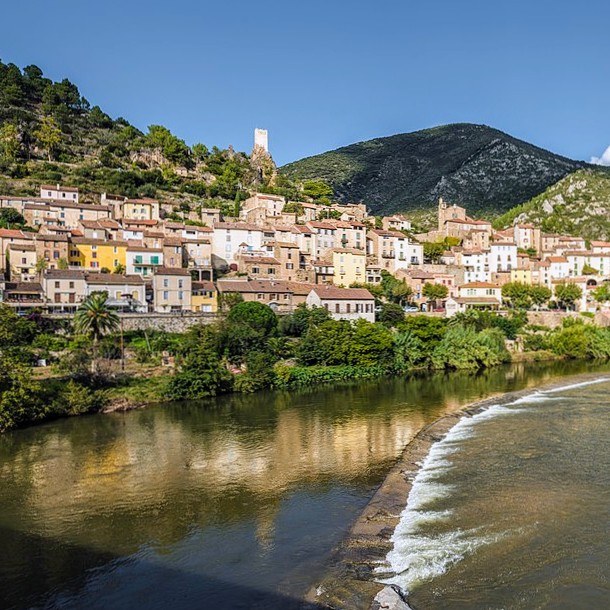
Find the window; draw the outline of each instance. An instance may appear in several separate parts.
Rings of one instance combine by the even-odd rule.
[[[169,296],[169,292],[168,291],[164,291],[163,294],[163,298],[164,300],[168,300]]]
[[[348,303],[346,305],[346,313],[351,313],[351,305],[352,304]]]
[[[95,259],[97,258],[97,252],[93,251],[92,254],[92,258]]]
[[[75,285],[74,281],[70,281],[69,283],[69,287],[70,289],[74,289]]]
[[[257,295],[257,299],[260,300],[264,300],[264,294],[262,293],[258,293]]]
[[[178,298],[179,300],[183,300],[183,291],[179,291],[178,294]]]
[[[54,287],[57,289],[60,288],[60,283],[59,281],[55,281],[54,283]]]
[[[275,269],[273,268],[268,268],[268,275],[274,275],[275,273]]]
[[[252,273],[255,274],[259,274],[260,272],[260,268],[258,267],[252,267]]]
[[[340,313],[340,305],[341,304],[337,303],[335,305],[335,313]]]
[[[154,265],[158,265],[159,263],[159,256],[157,255],[153,256],[151,256],[151,264]]]
[[[21,260],[23,265],[25,265],[27,263],[27,259],[26,258],[22,258]]]
[[[294,267],[293,263],[287,263],[286,265],[286,269],[292,270]]]
[[[181,289],[183,288],[183,280],[179,280],[178,283],[178,288]]]

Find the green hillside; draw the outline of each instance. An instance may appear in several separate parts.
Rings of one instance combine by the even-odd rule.
[[[451,202],[465,204],[472,213],[498,214],[528,200],[570,173],[586,165],[554,154],[486,126],[470,124],[453,124],[415,132],[365,141],[301,160],[282,167],[279,171],[291,178],[324,180],[332,186],[340,201],[361,201],[369,205],[375,213],[389,213],[429,207],[441,196]]]
[[[252,159],[248,154],[197,144],[189,146],[163,126],[151,125],[145,134],[123,118],[112,119],[98,106],[92,106],[75,85],[66,79],[56,83],[45,77],[37,66],[28,66],[22,70],[13,64],[5,64],[0,61],[0,193],[19,195],[36,195],[41,183],[62,183],[79,187],[86,193],[110,192],[132,197],[148,196],[175,203],[186,210],[195,201],[200,205],[232,208],[235,200],[244,199],[251,188],[297,197],[299,191],[292,182],[276,174],[272,159]]]
[[[610,168],[599,167],[577,171],[564,178],[524,204],[517,206],[496,220],[494,224],[498,228],[503,228],[511,225],[515,222],[532,222],[542,227],[544,231],[552,233],[563,233],[579,235],[588,239],[597,239],[610,240]]]

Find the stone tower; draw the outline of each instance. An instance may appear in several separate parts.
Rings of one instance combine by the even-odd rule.
[[[254,135],[254,149],[259,148],[263,150],[267,153],[269,152],[268,143],[268,131],[265,129],[255,128]]]

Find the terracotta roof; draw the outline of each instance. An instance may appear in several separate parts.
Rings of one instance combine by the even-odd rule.
[[[159,204],[158,200],[153,199],[149,198],[139,198],[137,199],[128,199],[124,202],[127,203],[131,203],[144,205],[145,204]]]
[[[103,246],[120,247],[127,247],[128,243],[126,241],[112,240],[108,240],[96,238],[79,237],[75,237],[71,239],[72,244],[80,245],[78,244],[87,245],[99,245]]]
[[[43,292],[42,285],[38,282],[6,282],[5,287],[5,292],[33,293],[37,294]]]
[[[190,273],[188,269],[181,268],[159,267],[155,267],[154,272],[155,275],[173,275],[186,276],[190,276]]]
[[[124,225],[135,225],[154,226],[160,223],[156,220],[149,219],[151,220],[144,219],[142,220],[130,219],[125,219],[125,217],[122,221],[123,226]]]
[[[292,288],[289,282],[282,280],[217,280],[218,291],[223,292],[256,293],[261,292],[278,293],[293,292]]]
[[[280,263],[278,260],[272,257],[256,256],[245,256],[240,259],[242,263],[255,263],[260,264],[279,265]]]
[[[481,304],[485,305],[490,304],[494,304],[500,305],[500,301],[492,297],[459,297],[454,300],[460,304]]]
[[[28,251],[33,252],[37,251],[36,250],[35,246],[31,244],[22,244],[12,243],[8,246],[9,250]]]
[[[225,222],[221,222],[214,225],[214,229],[239,230],[262,231],[265,229],[258,225],[247,223],[239,222],[235,223]]]
[[[499,289],[500,287],[499,285],[491,283],[485,282],[471,282],[469,283],[463,284],[458,288],[490,288]]]
[[[566,257],[562,256],[548,256],[546,260],[550,263],[567,263],[568,261]]]
[[[139,275],[128,275],[108,273],[86,273],[86,279],[87,283],[100,285],[105,284],[144,284],[144,279]]]
[[[0,229],[0,238],[25,239],[33,239],[35,234],[33,233],[24,232],[19,230],[4,229]]]
[[[215,292],[216,288],[213,282],[209,281],[202,281],[198,282],[192,282],[192,291],[194,292],[197,290],[203,290]]]
[[[79,270],[67,270],[52,269],[44,271],[43,278],[50,280],[57,279],[84,279],[85,275],[85,271]]]
[[[352,254],[362,256],[366,256],[366,254],[364,250],[360,250],[353,248],[334,248],[336,249],[332,249],[333,253],[337,253],[342,254],[340,253]]]
[[[74,192],[78,193],[79,189],[77,187],[73,187],[63,186],[57,184],[55,185],[41,185],[40,189],[56,191]]]
[[[374,300],[373,296],[367,289],[359,288],[341,288],[334,286],[324,285],[326,286],[317,286],[311,289],[320,299],[343,300]]]

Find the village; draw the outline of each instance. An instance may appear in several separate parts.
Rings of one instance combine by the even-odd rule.
[[[571,307],[579,312],[595,311],[600,305],[591,296],[610,275],[610,244],[568,235],[546,234],[533,225],[516,223],[511,229],[496,231],[490,221],[469,218],[466,208],[438,200],[438,228],[427,233],[414,233],[410,220],[399,214],[378,218],[370,215],[365,204],[322,204],[286,201],[282,196],[256,192],[240,204],[238,217],[224,217],[219,209],[201,207],[183,214],[183,222],[168,219],[175,207],[151,198],[133,199],[103,192],[96,203],[81,202],[78,188],[57,184],[40,186],[39,197],[0,196],[0,209],[11,208],[22,215],[28,225],[21,230],[0,228],[0,300],[22,315],[37,309],[49,314],[71,314],[92,292],[107,292],[108,305],[122,312],[182,315],[187,312],[214,316],[232,299],[264,303],[279,314],[292,312],[300,303],[326,308],[334,319],[365,319],[372,322],[379,306],[369,288],[380,284],[385,273],[408,285],[409,298],[404,311],[450,316],[471,309],[503,310],[502,286],[515,283],[544,287],[554,294],[557,287],[572,284],[577,287]],[[443,286],[441,298],[430,299],[425,288],[429,284]],[[436,256],[426,252],[425,244],[436,245]]]

